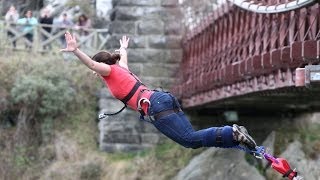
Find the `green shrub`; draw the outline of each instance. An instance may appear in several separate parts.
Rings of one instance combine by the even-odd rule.
[[[80,178],[83,180],[96,180],[100,179],[101,175],[101,170],[102,172],[101,166],[98,164],[92,163],[91,163],[84,165],[81,169],[81,173]]]
[[[87,75],[91,73],[85,66],[76,62],[64,62],[59,56],[55,57],[38,56],[32,57],[24,56],[27,54],[17,54],[18,57],[2,58],[0,56],[0,83],[3,88],[0,93],[0,102],[3,107],[0,113],[9,110],[17,109],[24,107],[32,108],[36,109],[36,114],[43,119],[47,117],[53,119],[58,116],[69,114],[72,110],[79,110],[79,106],[84,107],[92,106],[92,99],[95,103],[95,93],[101,86],[98,85],[99,81]]]
[[[4,131],[13,131],[14,136],[9,139],[0,139],[0,141],[10,142],[13,146],[3,151],[2,153],[8,154],[7,159],[11,159],[7,165],[8,167],[12,168],[13,174],[23,174],[23,172],[37,168],[40,172],[42,168],[46,168],[45,164],[42,160],[51,161],[55,159],[55,154],[51,153],[50,157],[46,158],[44,152],[40,153],[41,146],[44,147],[53,142],[55,132],[63,132],[67,130],[71,136],[78,136],[72,139],[79,143],[80,139],[83,147],[90,146],[96,146],[96,141],[97,126],[95,121],[97,101],[96,96],[97,90],[102,86],[101,81],[97,80],[88,69],[77,61],[64,61],[62,57],[58,56],[45,56],[23,53],[25,52],[16,52],[7,57],[0,56],[0,128],[6,125],[7,129]],[[7,126],[3,121],[14,121],[11,126]],[[28,143],[16,144],[16,138],[23,142],[32,142]],[[25,115],[24,123],[20,123],[21,116]],[[19,129],[26,130],[18,133]],[[0,163],[5,163],[0,158]],[[18,125],[24,127],[18,129]],[[29,112],[27,114],[20,112]]]

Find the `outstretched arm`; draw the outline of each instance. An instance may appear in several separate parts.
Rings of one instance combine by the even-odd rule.
[[[108,76],[111,70],[110,66],[106,64],[97,62],[93,60],[87,55],[79,49],[78,48],[76,41],[76,37],[71,35],[68,31],[65,34],[65,41],[66,39],[67,46],[65,49],[61,49],[62,52],[73,52],[79,59],[79,60],[89,68],[94,71],[103,76]]]
[[[127,55],[127,51],[126,50],[128,46],[129,40],[130,39],[125,36],[123,36],[122,39],[118,40],[120,41],[120,47],[118,51],[119,51],[121,57],[119,63],[119,65],[127,69],[128,69]]]

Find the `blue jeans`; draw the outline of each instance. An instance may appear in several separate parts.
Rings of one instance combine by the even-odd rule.
[[[235,146],[240,144],[233,140],[232,127],[228,126],[220,127],[213,127],[196,131],[193,128],[190,122],[187,118],[183,111],[178,112],[170,114],[152,122],[155,127],[161,132],[169,138],[183,146],[189,148],[212,147],[222,147],[226,148]],[[151,104],[148,111],[148,115],[152,116],[159,112],[168,110],[180,107],[180,105],[176,99],[171,93],[161,92],[155,91],[150,98]]]

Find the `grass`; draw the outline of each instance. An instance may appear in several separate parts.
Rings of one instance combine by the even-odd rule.
[[[97,147],[97,138],[96,140],[98,129],[97,125],[95,121],[96,114],[95,109],[96,108],[88,107],[82,107],[79,112],[72,113],[62,122],[57,123],[59,127],[58,131],[66,131],[68,135],[78,143],[81,147],[81,148],[92,149],[96,149]]]
[[[163,144],[160,144],[150,149],[141,152],[135,153],[118,153],[108,154],[108,160],[113,164],[118,164],[120,163],[125,164],[123,170],[129,177],[131,173],[132,174],[136,173],[140,176],[137,177],[143,177],[147,179],[169,179],[176,175],[179,170],[186,166],[190,159],[204,150],[205,149],[189,149],[185,148],[170,140],[166,140]]]

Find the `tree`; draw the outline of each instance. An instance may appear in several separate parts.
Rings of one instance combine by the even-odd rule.
[[[29,67],[31,72],[25,75],[19,76],[14,83],[11,92],[11,97],[15,106],[19,109],[17,120],[16,143],[20,146],[24,146],[30,143],[40,143],[42,140],[51,139],[43,135],[50,135],[50,128],[45,128],[52,124],[52,120],[57,116],[66,113],[68,104],[72,102],[75,97],[75,91],[72,87],[71,80],[66,79],[63,71],[52,68],[45,68],[45,63],[36,63],[33,67]],[[33,138],[37,136],[41,138]],[[34,140],[38,140],[38,142],[34,142]]]

